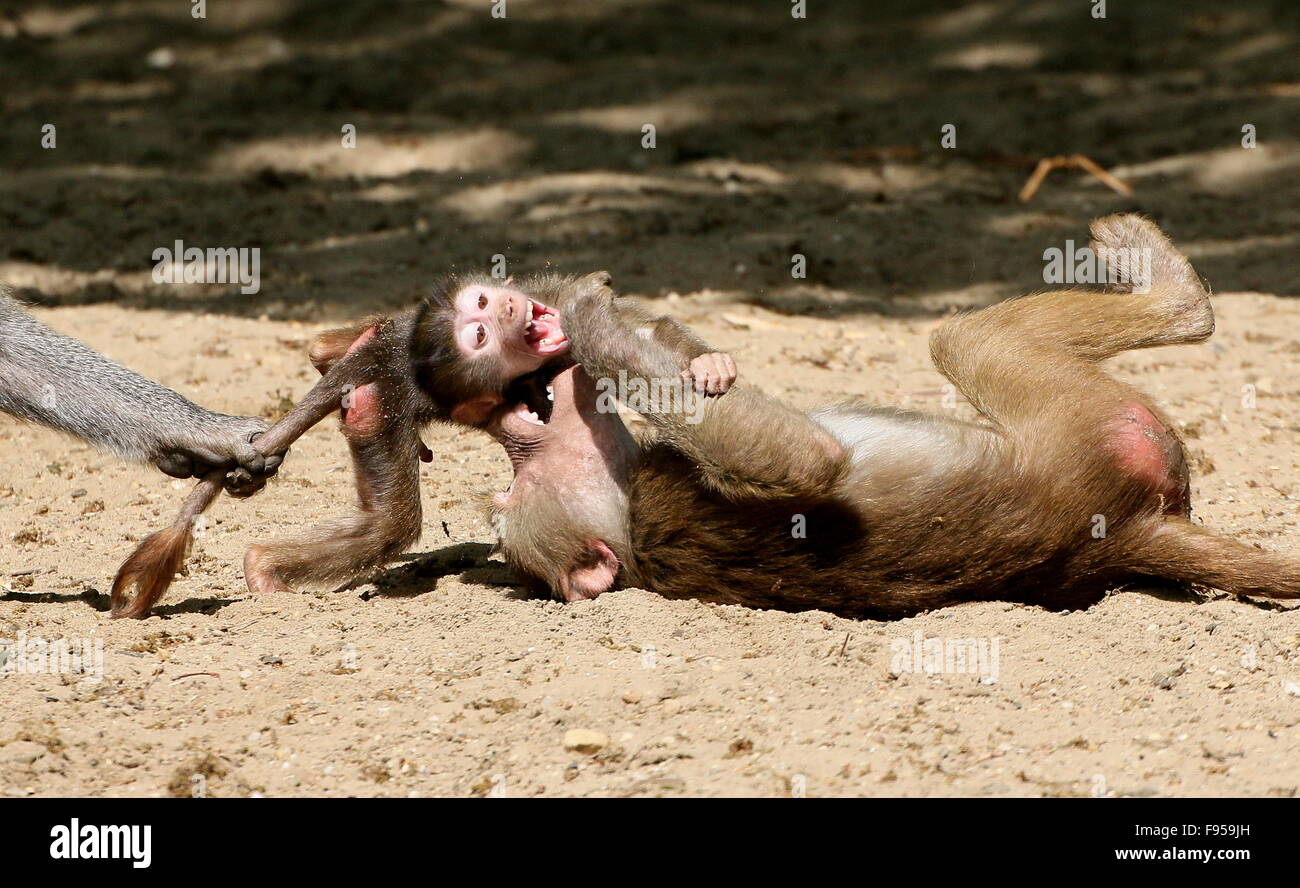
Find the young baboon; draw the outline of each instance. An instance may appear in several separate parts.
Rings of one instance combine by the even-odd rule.
[[[327,377],[344,356],[368,354],[371,372],[351,375],[341,389],[341,428],[350,448],[358,496],[357,512],[312,528],[299,537],[249,546],[244,562],[246,584],[254,592],[285,591],[298,584],[331,584],[349,580],[392,559],[419,538],[422,522],[417,458],[431,458],[419,437],[421,427],[439,419],[474,424],[500,403],[510,382],[564,356],[568,346],[557,323],[558,304],[586,279],[543,274],[514,284],[477,276],[449,278],[416,307],[393,317],[373,316],[351,326],[321,334],[309,349],[310,360]]]
[[[560,319],[564,304],[587,291],[608,292],[609,274],[598,272],[581,277],[546,274],[503,283],[483,276],[449,278],[416,307],[392,317],[373,316],[357,324],[320,335],[308,355],[323,377],[307,396],[256,443],[259,448],[285,447],[331,411],[342,410],[342,430],[350,448],[359,502],[356,513],[315,527],[297,538],[249,546],[244,563],[246,584],[253,592],[284,591],[298,584],[326,584],[347,581],[392,559],[419,538],[422,523],[417,458],[431,457],[419,437],[421,427],[438,419],[478,425],[503,403],[508,388],[534,399],[534,408],[544,413],[548,409],[540,386],[519,381],[544,366],[571,363]],[[220,489],[207,477],[196,488],[171,527],[147,539],[118,570],[112,594],[113,616],[143,618],[165,591],[184,558],[193,519],[209,505]],[[619,300],[619,311],[677,359],[680,374],[692,376],[697,387],[717,389],[718,356],[705,355],[704,345],[670,319],[653,319],[629,300]]]
[[[620,374],[652,380],[676,373],[676,357],[630,330],[600,291],[587,291],[565,314],[575,366],[554,379],[555,408],[545,425],[530,421],[523,407],[498,409],[488,426],[511,457],[516,475],[508,491],[496,497],[493,517],[507,559],[538,585],[565,600],[588,599],[618,586],[639,586],[669,597],[789,609],[819,608],[847,616],[899,616],[964,601],[1006,599],[1058,607],[1084,607],[1118,584],[1156,579],[1210,585],[1230,592],[1284,598],[1300,597],[1300,563],[1220,537],[1189,522],[1187,459],[1172,425],[1145,395],[1111,377],[1098,364],[1123,350],[1204,341],[1215,328],[1210,300],[1189,263],[1151,221],[1124,214],[1093,222],[1093,249],[1104,259],[1120,250],[1149,250],[1152,282],[1145,295],[1118,286],[1105,292],[1055,291],[1026,296],[948,320],[931,337],[933,363],[988,419],[980,424],[889,408],[833,407],[807,415],[743,385],[705,406],[702,422],[693,425],[676,413],[642,410],[653,433],[634,441],[616,413],[600,409],[596,381]]]

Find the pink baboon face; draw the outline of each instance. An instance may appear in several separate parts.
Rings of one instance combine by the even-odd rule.
[[[509,286],[470,285],[463,288],[454,296],[455,316],[455,340],[462,355],[471,360],[497,360],[509,380],[536,370],[549,359],[567,352],[570,344],[561,327],[557,311]]]

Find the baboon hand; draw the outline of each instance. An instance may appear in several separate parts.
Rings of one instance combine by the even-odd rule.
[[[692,359],[688,368],[682,372],[683,378],[693,380],[697,391],[709,395],[720,395],[727,392],[738,376],[735,362],[728,353],[710,352]]]
[[[165,474],[181,478],[202,476],[215,469],[226,469],[223,486],[235,497],[246,497],[258,492],[279,469],[284,453],[264,455],[252,444],[269,426],[260,418],[211,414],[205,420],[173,439],[163,443],[153,461]]]

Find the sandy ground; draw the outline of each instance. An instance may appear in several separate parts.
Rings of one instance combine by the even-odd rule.
[[[0,747],[0,784],[8,794],[189,794],[197,770],[212,795],[372,794],[645,795],[670,794],[1293,795],[1300,784],[1300,616],[1227,599],[1198,603],[1121,591],[1084,613],[1056,613],[1007,604],[976,604],[891,623],[855,622],[817,612],[790,614],[663,600],[635,589],[570,606],[522,598],[495,557],[474,493],[501,489],[510,477],[504,454],[475,431],[430,430],[434,461],[423,469],[427,508],[425,537],[408,562],[350,590],[251,598],[238,567],[244,546],[346,508],[351,498],[345,448],[330,424],[316,428],[296,447],[274,485],[253,501],[219,503],[189,565],[154,620],[110,623],[102,612],[110,573],[136,540],[168,519],[187,487],[90,451],[55,434],[0,419],[7,480],[0,494],[0,539],[6,540],[0,634],[104,639],[103,681],[72,675],[0,676],[5,745]],[[1300,305],[1257,294],[1225,294],[1216,298],[1221,324],[1213,344],[1126,356],[1117,370],[1162,399],[1190,437],[1199,517],[1244,539],[1298,556]],[[942,408],[941,380],[926,364],[925,335],[934,322],[789,318],[693,296],[670,301],[673,312],[738,357],[743,373],[803,406],[863,392],[881,403]],[[300,346],[312,329],[295,323],[230,321],[214,332],[208,319],[99,306],[41,312],[48,322],[219,409],[256,412],[311,385]],[[998,640],[997,674],[894,674],[895,642],[925,638]],[[602,733],[594,754],[564,749],[572,728]],[[1242,407],[1240,389],[1257,385],[1256,408]]]
[[[1123,356],[1115,371],[1155,394],[1181,425],[1195,460],[1195,513],[1210,526],[1300,558],[1300,265],[1297,10],[1285,3],[1111,3],[1111,19],[1094,23],[1079,2],[820,2],[803,23],[718,2],[511,2],[508,21],[491,21],[479,3],[219,3],[197,24],[182,3],[126,0],[85,6],[0,2],[0,278],[37,304],[40,318],[214,409],[271,416],[312,384],[304,344],[329,322],[408,303],[438,272],[506,256],[512,270],[609,268],[624,291],[645,297],[736,355],[745,377],[803,406],[860,394],[880,403],[946,410],[924,338],[945,313],[1042,286],[1042,250],[1083,238],[1088,218],[1126,209],[1147,212],[1163,224],[1214,287],[1220,330],[1210,344]],[[476,498],[508,482],[505,457],[476,432],[430,429],[424,538],[406,562],[349,590],[250,598],[238,567],[245,546],[349,507],[345,447],[327,424],[298,443],[274,485],[253,501],[222,501],[156,619],[110,623],[103,612],[110,576],[136,541],[168,520],[189,486],[0,416],[0,637],[102,639],[103,675],[0,675],[0,791],[10,795],[1295,795],[1300,785],[1300,615],[1230,599],[1180,600],[1124,589],[1083,613],[979,603],[888,624],[666,601],[633,589],[569,607],[522,597],[495,556]],[[262,291],[152,283],[150,253],[180,237],[192,245],[261,247]],[[998,642],[997,674],[895,672],[897,652],[918,638]],[[1083,151],[1134,184],[1127,198],[1076,172],[1055,172],[1030,204],[1014,198],[1038,156]],[[957,124],[957,149],[938,147],[940,126]],[[342,124],[357,126],[358,148],[339,150]],[[58,148],[36,147],[49,121],[58,125]],[[808,257],[808,278],[790,279],[793,253]],[[657,148],[639,147],[644,123],[658,125]],[[1242,125],[1257,127],[1258,147],[1240,147]]]

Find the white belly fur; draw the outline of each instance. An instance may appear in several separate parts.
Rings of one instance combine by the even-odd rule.
[[[991,430],[965,423],[951,421],[943,417],[884,408],[833,407],[815,411],[810,417],[830,432],[841,444],[850,449],[854,465],[866,469],[883,469],[889,466],[909,465],[920,471],[943,472],[967,463],[972,455],[969,435],[994,435]]]

